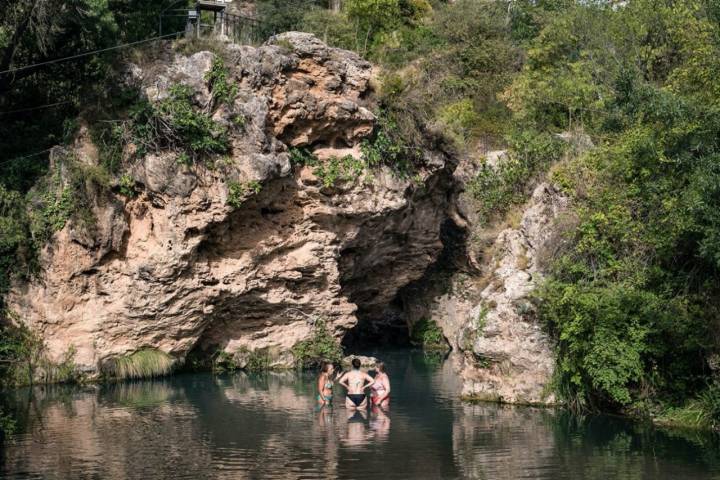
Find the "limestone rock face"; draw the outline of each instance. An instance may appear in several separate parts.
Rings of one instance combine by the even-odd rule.
[[[445,238],[445,252],[441,258],[460,265],[452,275],[432,273],[405,293],[407,318],[411,324],[422,318],[431,318],[436,322],[455,352],[456,364],[462,378],[462,395],[469,398],[509,403],[554,404],[556,400],[549,387],[555,364],[551,341],[538,323],[529,295],[541,280],[544,259],[551,257],[553,244],[558,241],[556,220],[567,210],[567,200],[549,183],[541,183],[535,189],[529,201],[523,208],[518,224],[495,232],[491,228],[474,226],[471,206],[464,204],[462,196],[457,203],[458,208],[467,212],[463,217],[467,220],[471,240],[454,245]],[[482,235],[494,238],[482,253],[473,252],[471,242]],[[464,168],[461,164],[454,174],[463,175]]]
[[[310,34],[290,33],[275,37],[259,48],[229,45],[223,57],[238,94],[230,105],[215,105],[207,78],[215,55],[205,51],[188,56],[167,52],[164,59],[128,69],[127,82],[136,85],[152,103],[163,100],[174,83],[190,85],[196,106],[230,129],[231,151],[227,157],[184,166],[173,151],[152,152],[126,166],[139,194],[132,198],[121,195],[117,187],[96,196],[91,207],[96,223],[90,234],[72,220],[48,242],[41,255],[42,270],[39,278],[15,284],[7,303],[17,318],[39,333],[46,342],[51,359],[58,359],[72,347],[78,367],[93,374],[111,359],[143,349],[157,349],[182,362],[191,350],[245,352],[265,348],[279,353],[274,362],[291,363],[290,347],[311,335],[313,318],[322,317],[333,334],[339,337],[356,324],[358,307],[370,309],[387,302],[407,283],[419,279],[441,251],[440,230],[449,202],[446,190],[454,166],[442,156],[431,157],[421,173],[422,185],[400,178],[384,167],[327,188],[310,166],[291,166],[288,146],[300,146],[323,153],[325,158],[358,151],[358,142],[372,132],[375,120],[369,107],[371,66],[354,54],[325,46]],[[90,148],[76,148],[76,156],[84,163],[98,162]],[[261,184],[261,191],[242,190],[242,205],[237,206],[237,187]],[[64,168],[59,158],[53,168]]]
[[[493,266],[490,282],[480,293],[480,301],[470,312],[464,328],[457,333],[456,344],[466,354],[462,374],[464,379],[463,394],[470,397],[514,403],[553,404],[556,400],[549,386],[554,368],[554,358],[551,342],[534,317],[533,307],[528,298],[541,276],[539,260],[542,251],[553,236],[553,222],[567,207],[567,201],[553,186],[543,182],[536,188],[523,214],[520,227],[502,230],[494,245],[495,254],[490,262]]]

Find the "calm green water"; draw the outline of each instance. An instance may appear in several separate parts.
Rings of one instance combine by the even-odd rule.
[[[720,449],[713,436],[660,431],[609,416],[578,419],[550,410],[467,404],[457,401],[457,381],[449,361],[440,364],[426,360],[422,353],[404,352],[378,353],[388,361],[393,387],[391,408],[387,415],[372,412],[350,418],[342,404],[320,411],[315,410],[313,377],[291,373],[213,376],[209,374],[181,375],[166,379],[97,387],[35,389],[31,398],[28,391],[20,391],[5,399],[15,404],[23,426],[0,456],[0,478],[96,479],[257,479],[266,478],[291,479],[466,478],[489,479],[689,479],[720,478]]]

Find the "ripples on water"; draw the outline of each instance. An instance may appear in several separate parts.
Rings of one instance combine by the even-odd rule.
[[[458,385],[449,360],[442,364],[427,360],[422,353],[382,352],[378,355],[387,360],[393,386],[391,411],[350,415],[339,401],[334,408],[318,410],[315,405],[314,376],[289,372],[258,375],[182,375],[160,380],[87,387],[57,387],[13,392],[4,399],[15,406],[22,428],[0,455],[0,478],[97,479],[246,479],[327,479],[462,478],[485,479],[691,479],[720,478],[720,457],[714,436],[661,431],[612,417],[575,418],[553,410],[465,404],[457,400]]]

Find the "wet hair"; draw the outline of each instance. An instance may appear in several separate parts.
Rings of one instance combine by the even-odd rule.
[[[376,371],[382,373],[386,373],[386,368],[384,363],[382,362],[378,362],[376,366]]]
[[[361,367],[361,360],[357,358],[353,358],[351,363],[353,367],[353,368],[358,369]]]
[[[320,373],[327,373],[328,371],[328,367],[333,366],[333,363],[331,362],[322,362],[321,364]]]

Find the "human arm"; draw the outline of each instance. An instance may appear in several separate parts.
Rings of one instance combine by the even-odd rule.
[[[362,389],[364,390],[369,387],[374,383],[375,379],[371,376],[368,374],[364,374],[364,381],[367,382],[363,385]]]
[[[319,398],[323,403],[325,403],[324,396],[324,389],[326,381],[325,377],[327,376],[324,374],[322,374],[318,377],[317,386]]]
[[[347,376],[348,377],[347,373],[346,373],[342,375],[338,381],[338,383],[344,387],[345,389],[349,389],[349,386],[347,382],[348,380]]]

